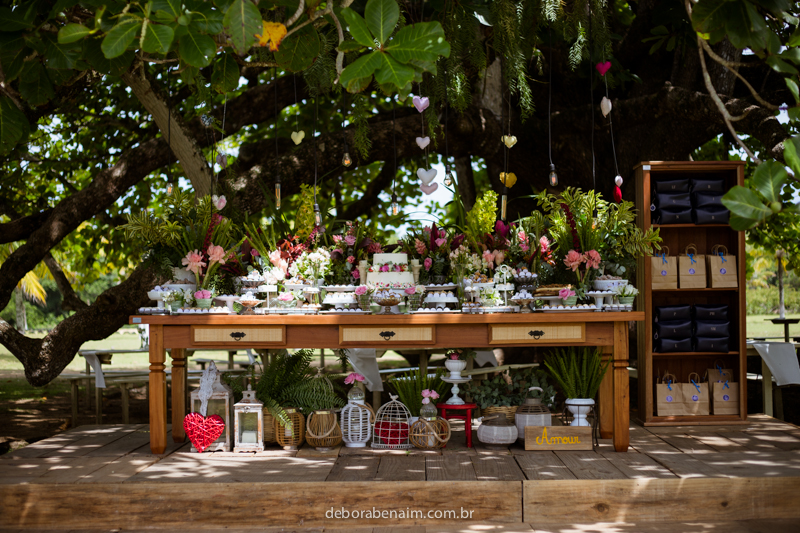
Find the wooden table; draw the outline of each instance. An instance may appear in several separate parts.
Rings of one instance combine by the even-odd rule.
[[[167,419],[166,379],[165,374],[166,349],[170,349],[172,361],[172,435],[176,442],[184,441],[183,421],[186,411],[185,350],[211,348],[381,348],[394,347],[437,348],[490,348],[532,346],[602,346],[605,359],[611,359],[612,363],[601,385],[599,411],[601,438],[612,438],[617,452],[627,451],[629,441],[628,322],[644,320],[644,312],[587,312],[580,313],[491,314],[485,315],[444,314],[348,316],[344,315],[312,316],[241,316],[235,315],[131,316],[130,324],[150,324],[149,377],[150,442],[153,454],[163,453],[166,447]]]

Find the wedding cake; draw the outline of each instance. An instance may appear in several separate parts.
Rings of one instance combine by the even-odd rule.
[[[382,253],[373,255],[373,264],[369,268],[366,280],[367,284],[380,288],[380,287],[403,288],[414,285],[414,279],[413,274],[409,267],[407,254],[403,253]]]

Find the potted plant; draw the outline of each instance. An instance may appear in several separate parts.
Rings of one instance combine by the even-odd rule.
[[[567,398],[565,404],[573,416],[572,426],[589,426],[586,416],[591,408],[596,403],[594,399],[604,375],[608,368],[610,360],[603,365],[599,349],[583,347],[579,348],[571,347],[563,349],[556,350],[545,359],[545,365],[561,387]]]
[[[633,304],[635,297],[639,292],[637,288],[630,284],[626,284],[615,287],[614,291],[618,299],[620,304],[627,305]]]
[[[467,383],[466,390],[473,402],[477,404],[481,409],[482,415],[486,416],[497,413],[502,413],[509,420],[513,423],[515,414],[519,404],[519,397],[512,384],[512,380],[507,373],[501,373],[479,383],[471,382]]]
[[[577,302],[578,297],[575,291],[568,287],[565,287],[560,290],[558,294],[561,299],[564,306],[574,306]]]
[[[461,372],[466,368],[467,362],[466,358],[462,358],[460,353],[456,351],[451,351],[446,355],[445,366],[450,373],[450,378],[457,379],[461,379]]]
[[[444,370],[440,367],[433,373],[424,373],[420,367],[401,376],[394,376],[389,378],[388,382],[399,396],[402,403],[405,404],[411,413],[412,417],[419,417],[422,404],[422,390],[435,391],[440,396],[444,394],[448,386],[441,378],[444,374]]]
[[[371,298],[374,288],[370,286],[366,285],[359,285],[355,290],[355,294],[358,301],[358,305],[362,311],[371,311]]]

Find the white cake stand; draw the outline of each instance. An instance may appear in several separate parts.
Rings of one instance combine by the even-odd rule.
[[[153,290],[148,292],[147,294],[150,299],[157,302],[157,309],[164,310],[164,304],[162,295],[162,291]]]
[[[236,301],[240,300],[241,297],[237,295],[221,295],[223,296],[218,296],[214,298],[215,300],[224,301],[228,309],[231,314],[235,314],[233,303]]]
[[[454,378],[448,377],[442,377],[442,381],[453,384],[453,386],[451,389],[452,397],[444,404],[449,405],[462,405],[466,403],[461,399],[458,395],[460,391],[458,385],[469,382],[473,378],[467,377]]]

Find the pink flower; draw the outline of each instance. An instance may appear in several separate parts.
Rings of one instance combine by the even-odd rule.
[[[410,295],[412,295],[416,294],[416,287],[409,287],[404,290],[405,294]]]
[[[564,264],[573,271],[576,271],[584,260],[584,257],[578,252],[574,250],[570,250],[567,254],[564,260]]]
[[[415,249],[419,255],[424,255],[427,251],[426,247],[424,243],[418,239],[415,239]]]
[[[351,274],[354,279],[358,279],[360,278],[360,274],[358,270],[359,269],[353,269],[351,272]]]
[[[421,403],[426,405],[430,403],[430,398],[426,397],[424,397],[421,402]]]
[[[368,246],[368,252],[373,254],[378,253],[382,253],[381,243],[373,243]]]
[[[394,271],[397,272],[401,272],[403,271],[401,266],[399,265],[395,265],[394,267]]]
[[[588,266],[594,269],[598,269],[600,265],[601,261],[601,257],[599,253],[595,250],[590,250],[584,254],[584,259]]]
[[[351,373],[345,378],[344,383],[350,385],[348,384],[352,384],[357,381],[358,382],[363,382],[366,378],[362,375],[355,372]]]
[[[437,247],[441,247],[446,243],[446,239],[444,238],[438,238],[434,240]]]
[[[280,250],[276,250],[269,253],[269,259],[273,266],[280,268],[285,274],[289,273],[288,272],[288,262],[282,258]]]
[[[222,210],[225,206],[227,202],[227,201],[224,195],[222,196],[213,195],[212,197],[212,201],[214,205],[217,210]]]
[[[496,263],[498,266],[504,262],[505,256],[504,251],[500,250],[495,250],[493,253],[494,259]]]
[[[197,275],[202,267],[206,267],[206,263],[202,261],[203,257],[198,250],[193,250],[195,251],[188,252],[186,256],[182,260],[182,264],[190,271]]]
[[[356,287],[355,291],[354,291],[357,296],[361,296],[366,294],[368,290],[366,286],[365,285],[361,285],[357,287]]]
[[[452,352],[447,356],[452,360],[457,360],[460,358],[460,354],[456,352]]]
[[[379,269],[380,272],[389,272],[389,265],[385,264],[383,265],[381,265],[381,267]]]
[[[527,242],[527,238],[526,234],[524,230],[520,229],[517,234],[518,239],[521,243],[523,242]]]
[[[292,293],[288,292],[284,292],[279,295],[277,299],[280,301],[287,302],[292,301],[294,300],[294,296]]]
[[[429,389],[425,389],[421,391],[423,398],[428,398],[431,396],[431,392]]]
[[[430,270],[432,266],[433,262],[431,258],[426,258],[423,263],[424,269],[425,267],[426,272]]]
[[[527,243],[523,242],[521,244],[520,242],[520,247],[523,252],[525,252],[529,251],[530,248]]]
[[[252,257],[256,257],[260,256],[259,252],[255,249],[251,249],[250,252],[250,253]]]
[[[559,296],[560,298],[565,299],[576,295],[575,291],[570,290],[570,289],[565,287],[559,291]]]
[[[343,250],[339,248],[336,248],[331,252],[332,254],[337,253],[341,255],[343,255]]]
[[[347,246],[354,246],[356,242],[356,237],[352,235],[348,235],[344,237],[344,242],[345,242]]]
[[[216,263],[225,264],[224,258],[226,254],[224,250],[221,246],[210,244],[208,248],[209,263]]]
[[[542,236],[539,241],[540,249],[542,254],[546,254],[549,250],[550,243],[546,236]]]
[[[488,263],[489,267],[489,268],[493,268],[494,256],[492,252],[486,249],[483,253],[483,258],[486,263]]]
[[[337,244],[341,242],[342,242],[343,239],[341,235],[333,235],[332,238],[334,243]]]
[[[355,263],[356,260],[354,256],[348,256],[346,260],[347,262],[351,264]]]
[[[211,298],[211,292],[208,290],[199,290],[194,293],[195,300],[196,299],[207,299]]]
[[[440,397],[438,393],[434,390],[431,390],[430,393],[430,398],[436,400],[434,399],[438,399]]]

